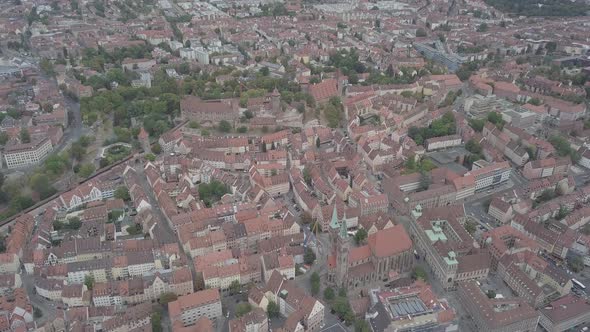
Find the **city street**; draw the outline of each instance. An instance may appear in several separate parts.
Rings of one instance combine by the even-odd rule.
[[[55,317],[57,310],[56,306],[62,303],[52,301],[44,298],[37,294],[35,288],[33,276],[24,273],[21,274],[23,286],[27,292],[32,306],[37,309],[41,311],[42,315],[40,318],[35,318],[35,322],[39,325],[43,324],[49,319]]]

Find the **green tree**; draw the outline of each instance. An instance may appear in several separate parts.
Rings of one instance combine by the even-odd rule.
[[[324,299],[328,301],[330,301],[334,299],[335,297],[335,293],[333,289],[334,288],[328,287],[324,289]]]
[[[358,319],[355,322],[354,327],[355,325],[355,332],[370,332],[372,331],[369,325],[366,320]]]
[[[560,204],[560,207],[557,214],[555,218],[558,220],[561,220],[565,218],[570,212],[567,206]]]
[[[90,176],[95,172],[95,168],[94,164],[89,163],[85,163],[80,166],[80,169],[78,173],[80,177],[84,178],[88,178]]]
[[[427,275],[426,271],[421,267],[420,266],[416,266],[412,274],[412,278],[415,280],[418,280],[427,281],[428,278]]]
[[[159,298],[159,303],[162,305],[167,305],[167,304],[176,300],[177,300],[177,296],[175,293],[171,292],[164,292],[166,293],[162,293]]]
[[[8,142],[9,138],[10,138],[6,132],[0,132],[0,145],[4,145]]]
[[[304,259],[304,263],[308,265],[312,265],[315,261],[316,259],[316,255],[312,249],[308,248],[305,249]]]
[[[161,313],[162,312],[157,311],[155,312],[153,312],[151,316],[152,330],[154,332],[162,332]]]
[[[43,316],[43,312],[37,307],[33,307],[33,315],[35,319],[38,319],[42,317]]]
[[[31,197],[27,196],[24,196],[19,194],[19,195],[13,197],[10,202],[10,208],[17,212],[19,212],[29,207],[34,205],[34,202]]]
[[[43,58],[40,62],[40,64],[39,65],[41,70],[45,75],[50,76],[54,76],[55,74],[55,72],[53,64],[51,61],[45,58]]]
[[[476,132],[480,132],[482,131],[486,121],[481,119],[472,119],[468,122],[472,129],[473,128]]]
[[[248,313],[252,310],[252,307],[250,303],[246,302],[242,303],[240,303],[235,307],[236,313],[235,311],[235,316],[239,318],[239,317],[243,316]]]
[[[44,199],[54,194],[56,191],[54,187],[51,184],[48,176],[42,173],[34,173],[29,180],[30,187],[39,194],[41,199]]]
[[[556,193],[555,190],[551,189],[546,189],[537,197],[536,201],[539,203],[545,202],[550,200],[556,197]]]
[[[539,106],[542,104],[540,100],[537,98],[535,97],[531,99],[527,102],[532,105]]]
[[[367,231],[363,228],[359,228],[361,229],[358,229],[354,237],[355,239],[356,244],[359,245],[363,243],[366,239],[368,235]]]
[[[275,318],[279,316],[280,312],[279,305],[278,307],[277,303],[271,300],[268,304],[267,307],[267,314],[269,318]]]
[[[84,157],[86,155],[86,151],[85,147],[80,143],[82,142],[74,142],[71,147],[69,151],[71,157],[78,161],[81,161]]]
[[[232,126],[231,125],[228,121],[224,120],[223,120],[219,122],[219,124],[218,128],[221,132],[228,133],[232,130]]]
[[[150,153],[149,153],[144,156],[147,160],[152,162],[156,160],[156,156],[154,154]]]
[[[86,286],[88,290],[92,290],[94,285],[95,281],[94,277],[91,275],[89,274],[85,276],[84,283]]]
[[[246,133],[248,132],[248,128],[245,126],[241,126],[237,128],[237,132],[240,133]]]
[[[536,147],[534,146],[525,146],[525,151],[526,151],[528,155],[530,160],[535,160],[536,158]]]
[[[238,294],[241,289],[241,285],[239,281],[237,280],[233,280],[235,281],[232,281],[229,287],[230,296],[231,295],[233,295]]]
[[[192,120],[194,121],[190,121],[188,125],[190,127],[188,128],[196,129],[200,128],[200,124],[196,121]]]
[[[502,129],[505,123],[500,113],[496,112],[489,112],[487,116],[487,120],[495,125],[500,129]]]
[[[129,235],[136,235],[141,234],[142,230],[141,225],[139,224],[135,224],[127,227],[126,230]]]
[[[345,297],[347,296],[347,292],[346,288],[342,287],[340,288],[339,288],[338,292],[338,296],[341,297]]]
[[[198,188],[199,195],[200,199],[204,201],[205,205],[209,207],[214,203],[220,200],[222,196],[230,192],[228,187],[223,183],[217,180],[214,180],[209,183],[201,183]]]
[[[125,201],[130,201],[131,199],[130,194],[128,188],[124,186],[120,186],[115,190],[114,195],[115,198],[121,199]]]
[[[427,35],[426,30],[422,28],[418,28],[416,31],[416,37],[426,37]]]
[[[270,72],[269,68],[265,66],[266,67],[262,67],[259,71],[261,75],[267,77],[265,76],[269,76]]]
[[[495,291],[490,289],[491,290],[488,290],[486,294],[488,298],[493,299],[496,297],[496,293]]]
[[[549,141],[553,146],[556,150],[559,156],[570,156],[570,158],[575,164],[580,158],[580,154],[574,149],[570,145],[567,139],[562,136],[554,135],[549,138]]]
[[[344,319],[346,324],[349,325],[354,322],[354,313],[353,313],[349,303],[347,297],[343,296],[339,296],[334,300],[332,308],[337,316],[342,319]]]
[[[476,154],[478,154],[482,152],[482,148],[480,144],[475,139],[471,139],[466,143],[465,148],[470,152]]]
[[[476,230],[476,226],[474,222],[469,220],[467,221],[466,221],[464,225],[465,229],[468,233],[472,235],[474,234]]]
[[[66,223],[65,228],[73,230],[79,230],[82,224],[80,218],[76,217],[70,217],[72,218],[68,218],[67,225]]]
[[[305,166],[302,173],[304,181],[310,186],[311,186],[311,170],[307,167],[309,166]]]
[[[486,32],[488,29],[488,25],[485,23],[480,24],[477,28],[477,31],[480,32]]]
[[[159,155],[162,151],[162,149],[159,143],[155,143],[152,147],[151,149],[154,154]]]
[[[311,287],[311,294],[314,296],[318,294],[320,290],[320,278],[317,272],[313,272],[310,279]]]
[[[305,225],[310,224],[313,220],[313,219],[312,215],[308,212],[303,212],[300,217],[300,223]]]
[[[422,191],[427,190],[432,182],[432,181],[428,173],[424,171],[420,171],[419,189],[417,190]]]
[[[581,272],[584,268],[584,262],[582,257],[578,255],[576,255],[568,258],[567,262],[570,270],[576,273]]]
[[[28,129],[23,127],[20,132],[20,139],[22,143],[30,143],[31,141],[30,133],[29,133]]]

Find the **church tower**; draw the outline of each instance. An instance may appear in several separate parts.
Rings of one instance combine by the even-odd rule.
[[[336,257],[336,265],[335,282],[337,286],[347,288],[347,278],[349,263],[349,254],[350,248],[347,230],[346,217],[346,213],[344,212],[343,220],[338,219],[336,204],[334,204],[334,208],[330,225],[330,234],[331,232],[333,250]]]
[[[149,136],[148,134],[142,126],[138,135],[138,139],[142,148],[143,149],[145,153],[151,153],[151,149],[149,141]]]
[[[280,109],[280,98],[281,96],[279,92],[275,86],[275,88],[271,95],[271,102],[272,112],[274,113],[278,113]]]

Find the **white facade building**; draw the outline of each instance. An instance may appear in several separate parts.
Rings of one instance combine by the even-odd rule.
[[[6,147],[4,154],[4,158],[7,166],[10,169],[36,164],[43,160],[53,149],[51,141],[47,138],[35,142],[23,144],[18,144]]]

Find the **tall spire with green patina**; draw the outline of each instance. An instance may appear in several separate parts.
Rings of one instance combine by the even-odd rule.
[[[347,227],[346,216],[346,212],[344,211],[343,219],[342,220],[340,224],[340,228],[339,235],[343,240],[346,239],[347,239]]]
[[[336,203],[334,203],[334,207],[332,216],[330,224],[330,228],[335,231],[340,227],[338,217],[336,205]]]

